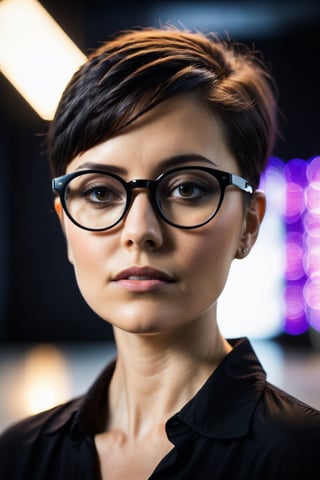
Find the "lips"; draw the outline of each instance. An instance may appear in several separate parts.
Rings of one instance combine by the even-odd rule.
[[[173,284],[174,280],[169,274],[160,270],[150,267],[144,267],[134,266],[125,269],[118,273],[112,280],[114,285],[134,295],[139,294],[137,295],[145,294],[148,292],[152,292],[161,291],[168,288]]]
[[[113,279],[115,281],[127,280],[132,281],[145,281],[156,280],[169,283],[173,282],[173,278],[166,273],[160,270],[150,267],[138,267],[134,266],[134,267],[127,268],[118,273]]]

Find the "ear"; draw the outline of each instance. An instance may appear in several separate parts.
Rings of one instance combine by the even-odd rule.
[[[54,202],[54,208],[57,215],[59,219],[61,226],[64,232],[63,210],[60,199],[59,197],[55,197]]]
[[[243,258],[248,255],[251,249],[254,245],[257,239],[259,233],[260,227],[264,217],[266,208],[266,201],[265,194],[261,191],[255,191],[253,194],[249,204],[245,208],[245,212],[243,222],[242,230],[238,247],[235,257],[239,259]]]
[[[64,223],[63,210],[59,196],[54,199],[54,208],[59,219],[60,223],[63,233],[65,236],[66,237],[65,227]],[[68,259],[71,264],[73,264],[71,251],[70,250],[69,245],[67,240],[67,253]]]

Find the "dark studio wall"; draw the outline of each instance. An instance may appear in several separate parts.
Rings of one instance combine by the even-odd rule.
[[[50,175],[46,160],[44,137],[47,126],[24,101],[4,77],[0,73],[0,198],[2,214],[0,220],[0,342],[96,340],[113,338],[110,327],[95,316],[83,301],[75,283],[73,271],[67,260],[64,238],[53,210]],[[271,68],[279,90],[280,121],[281,137],[277,142],[274,154],[286,160],[296,157],[306,159],[320,153],[319,124],[320,98],[319,87],[320,61],[319,16],[315,15],[307,20],[295,23],[263,35],[241,33],[239,40],[262,51]],[[158,24],[158,17],[152,18],[150,11],[143,2],[128,6],[125,2],[105,2],[104,6],[95,2],[62,2],[44,1],[43,4],[84,52],[96,47],[110,32],[138,25]],[[169,19],[164,16],[163,23],[168,20],[178,23],[179,18]]]

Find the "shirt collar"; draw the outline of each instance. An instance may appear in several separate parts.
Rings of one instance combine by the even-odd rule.
[[[177,418],[199,434],[213,438],[236,438],[246,434],[248,430],[251,417],[264,388],[266,381],[266,375],[253,350],[247,338],[227,340],[234,348],[223,360],[196,395],[173,417],[169,420],[167,425],[170,430],[170,424]],[[57,414],[52,417],[46,433],[53,433],[71,424],[71,433],[73,440],[87,434],[92,435],[103,431],[105,424],[107,409],[106,401],[108,388],[115,366],[115,359],[101,373],[86,395],[66,404],[61,410],[58,406]]]
[[[266,384],[266,375],[247,338],[228,340],[234,349],[228,354],[199,391],[175,417],[177,417],[195,431],[202,435],[213,438],[236,438],[244,435],[248,432],[250,421],[256,405]]]

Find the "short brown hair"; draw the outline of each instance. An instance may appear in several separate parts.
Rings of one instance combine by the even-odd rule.
[[[276,133],[276,106],[273,80],[260,57],[246,46],[227,40],[223,40],[213,33],[206,34],[173,27],[143,28],[124,31],[114,35],[89,56],[88,60],[74,75],[64,91],[48,133],[49,160],[53,176],[63,174],[68,164],[76,155],[113,136],[136,118],[162,101],[175,95],[195,91],[212,107],[222,121],[227,144],[237,159],[241,173],[256,187],[272,150]]]

